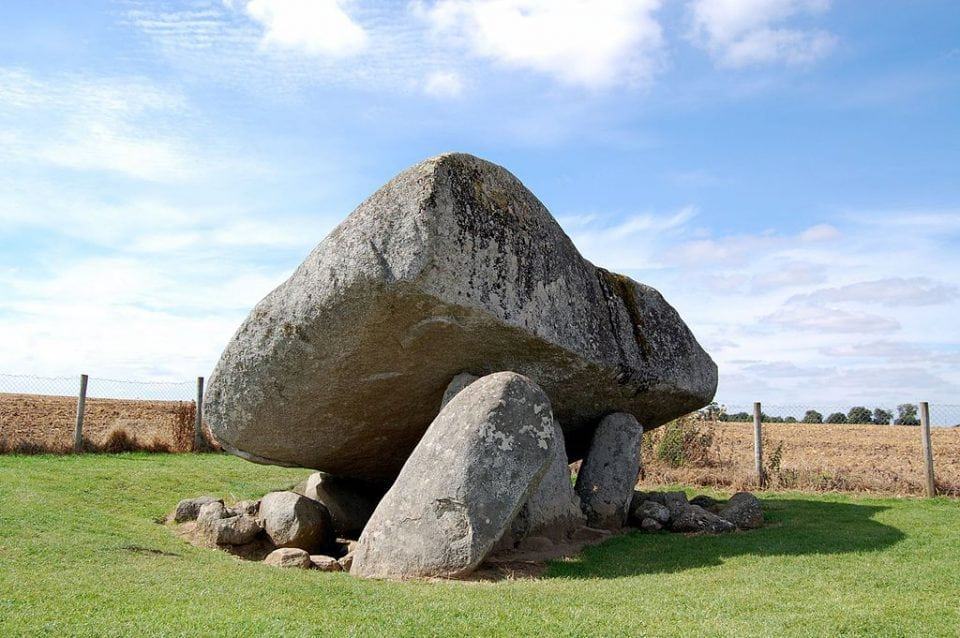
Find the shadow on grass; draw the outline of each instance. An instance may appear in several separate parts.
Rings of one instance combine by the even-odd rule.
[[[872,520],[876,514],[888,508],[883,506],[789,499],[764,501],[766,524],[762,529],[723,535],[648,534],[633,532],[587,549],[575,560],[551,563],[544,577],[585,578],[612,578],[643,574],[676,572],[689,569],[721,565],[725,559],[737,556],[792,556],[877,551],[891,546],[906,537],[899,529]]]

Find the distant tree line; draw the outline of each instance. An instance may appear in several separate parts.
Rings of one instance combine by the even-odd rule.
[[[796,423],[817,424],[821,423],[844,424],[874,424],[887,425],[891,424],[913,426],[919,425],[918,408],[915,404],[906,403],[898,405],[896,419],[890,411],[878,407],[871,410],[864,406],[854,406],[845,414],[841,412],[834,412],[824,418],[823,414],[815,410],[807,410],[801,420],[791,416],[784,417],[767,415],[761,412],[761,421],[771,423]],[[701,418],[726,422],[749,422],[753,421],[753,415],[747,412],[727,413],[725,407],[714,402],[699,411]]]

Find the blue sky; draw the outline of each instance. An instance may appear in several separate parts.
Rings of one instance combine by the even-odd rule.
[[[371,192],[408,164],[449,149],[470,152],[508,167],[544,201],[587,258],[661,289],[721,366],[719,399],[734,403],[756,400],[786,404],[927,401],[960,403],[960,6],[953,1],[871,2],[812,0],[605,0],[426,0],[419,2],[304,0],[9,2],[0,13],[0,372],[177,380],[209,373],[225,342],[253,304],[284,279],[317,242]]]

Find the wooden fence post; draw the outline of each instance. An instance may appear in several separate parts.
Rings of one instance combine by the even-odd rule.
[[[926,493],[928,497],[932,497],[936,495],[930,425],[929,410],[929,406],[927,402],[920,402],[920,414],[922,445],[922,450],[924,459],[925,473],[925,483]]]
[[[201,451],[204,446],[204,441],[202,425],[202,410],[204,386],[204,377],[197,377],[197,384],[196,405],[195,416],[195,426],[194,451]]]
[[[77,405],[74,442],[74,452],[79,453],[83,451],[83,425],[85,409],[85,404],[88,381],[88,374],[80,374],[80,386]]]
[[[760,402],[754,402],[754,451],[755,471],[759,485],[762,487],[765,485],[765,476],[762,461],[762,441],[761,420],[762,411]]]

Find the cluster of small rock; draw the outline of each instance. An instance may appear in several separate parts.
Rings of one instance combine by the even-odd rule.
[[[737,530],[755,529],[762,526],[764,521],[761,503],[755,496],[747,492],[739,492],[724,503],[702,494],[688,501],[685,492],[650,492],[636,491],[631,499],[629,524],[648,532],[658,532],[662,530],[687,533],[722,533]]]
[[[203,496],[180,501],[172,517],[176,524],[191,524],[192,538],[200,545],[228,548],[241,555],[263,559],[265,564],[283,567],[315,568],[324,571],[348,571],[352,559],[350,539],[335,537],[338,527],[326,506],[319,501],[291,491],[280,491],[267,494],[260,501],[242,501],[227,507],[222,500],[213,496]],[[323,474],[312,475],[307,483],[315,486],[323,483]]]

